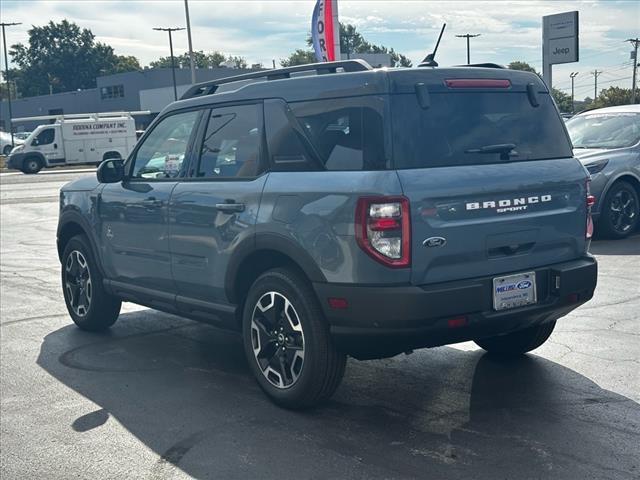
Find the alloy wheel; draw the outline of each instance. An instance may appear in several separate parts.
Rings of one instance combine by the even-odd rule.
[[[263,375],[271,384],[280,389],[288,388],[295,384],[301,374],[304,364],[304,349],[305,345],[303,329],[297,312],[289,300],[280,293],[272,291],[262,295],[254,307],[251,320],[251,343],[255,359]]]
[[[630,192],[625,189],[621,189],[613,195],[609,204],[611,224],[614,230],[621,234],[627,233],[634,224],[637,213],[637,208],[634,196]]]
[[[84,255],[80,251],[74,250],[68,255],[65,265],[65,286],[68,296],[68,301],[75,314],[82,317],[86,316],[91,305],[92,289],[91,275],[87,261]]]

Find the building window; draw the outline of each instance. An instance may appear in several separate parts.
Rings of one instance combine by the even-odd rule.
[[[114,86],[101,87],[101,100],[107,99],[124,97],[124,85],[112,85]]]

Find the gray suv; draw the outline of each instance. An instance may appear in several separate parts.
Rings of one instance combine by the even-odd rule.
[[[91,331],[107,330],[116,320],[124,300],[238,331],[242,335],[249,366],[262,389],[278,404],[290,408],[310,407],[328,399],[340,384],[348,354],[358,359],[384,358],[415,349],[472,340],[492,354],[512,357],[537,348],[550,336],[558,319],[593,297],[598,268],[588,249],[592,230],[588,172],[573,155],[567,132],[544,83],[534,74],[497,68],[462,67],[375,70],[363,62],[354,60],[263,71],[197,85],[158,115],[127,160],[108,160],[98,168],[97,178],[82,178],[61,189],[58,240],[64,296],[70,316],[80,328]]]

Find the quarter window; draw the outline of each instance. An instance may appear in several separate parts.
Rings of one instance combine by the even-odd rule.
[[[137,178],[158,179],[175,178],[181,175],[184,160],[186,156],[191,135],[199,112],[191,111],[170,116],[164,119],[151,131],[137,151],[134,162],[132,177]]]
[[[262,136],[261,125],[262,110],[260,105],[239,105],[239,106],[219,108],[211,111],[201,150],[197,176],[201,178],[223,178],[256,177],[260,171],[260,148]]]

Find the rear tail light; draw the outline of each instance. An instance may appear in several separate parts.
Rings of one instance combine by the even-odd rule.
[[[389,267],[396,268],[404,268],[410,266],[410,223],[409,200],[404,197],[360,197],[356,209],[356,237],[358,245],[368,254],[377,261]]]
[[[596,200],[595,196],[590,194],[590,180],[587,180],[586,185],[586,194],[587,192],[586,201],[587,212],[586,235],[586,239],[591,239],[593,235],[594,230],[594,226],[592,217],[591,212],[592,207],[595,205]]]

